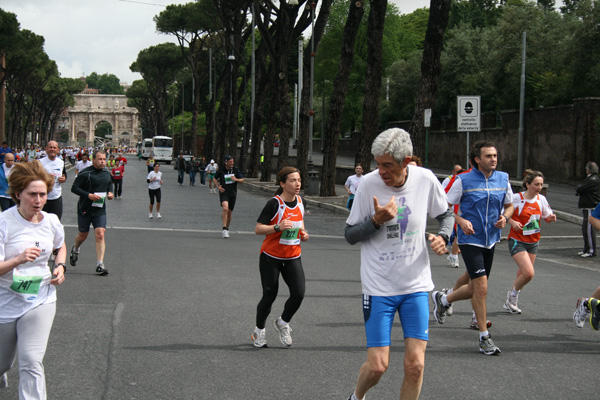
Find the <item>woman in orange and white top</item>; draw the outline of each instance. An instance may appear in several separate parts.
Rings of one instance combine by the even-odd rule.
[[[512,289],[508,291],[504,309],[511,313],[521,314],[522,310],[518,308],[518,296],[523,287],[532,280],[534,273],[534,265],[540,238],[540,220],[542,219],[549,223],[556,221],[556,216],[552,211],[545,196],[541,195],[544,179],[543,175],[540,171],[526,170],[524,176],[523,185],[524,191],[513,195],[514,213],[508,221],[511,227],[508,238],[509,250],[518,267],[517,276]]]
[[[274,328],[279,334],[281,343],[288,347],[292,345],[291,330],[289,322],[300,306],[303,300],[305,291],[305,279],[301,261],[301,253],[300,242],[308,240],[309,236],[304,227],[304,202],[298,194],[301,187],[301,180],[299,170],[292,167],[284,167],[278,174],[277,179],[279,186],[275,196],[267,202],[257,221],[255,231],[256,235],[267,235],[262,244],[259,264],[263,295],[257,307],[256,326],[251,336],[255,347],[267,347],[265,325],[273,303],[277,297],[280,274],[289,288],[290,296],[285,304],[284,310],[280,317],[273,321]]]

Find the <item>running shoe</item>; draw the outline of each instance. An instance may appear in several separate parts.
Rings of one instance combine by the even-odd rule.
[[[281,343],[287,347],[289,347],[292,345],[291,328],[288,324],[284,326],[280,326],[277,319],[273,321],[273,325],[274,327],[279,333]]]
[[[597,255],[594,253],[588,252],[590,253],[585,253],[580,256],[580,257],[585,258],[595,257]]]
[[[480,339],[479,345],[480,349],[481,350],[479,351],[485,355],[496,355],[501,353],[501,350],[495,345],[491,339],[491,335],[488,334]]]
[[[579,256],[583,256],[581,255],[588,253],[584,251],[581,251],[577,253]]]
[[[583,328],[590,314],[585,305],[588,299],[582,297],[577,300],[576,310],[573,315],[573,321],[578,328]]]
[[[518,302],[518,295],[520,291],[516,295],[512,296],[512,290],[507,291],[507,298],[504,304],[503,308],[510,313],[517,314],[521,314],[522,310],[517,306]]]
[[[72,267],[76,266],[78,259],[79,251],[76,251],[75,245],[73,245],[70,255],[70,263]]]
[[[446,310],[446,315],[448,316],[452,316],[453,312],[453,303],[450,303]],[[444,288],[440,291],[447,296],[450,289],[448,288]]]
[[[225,240],[225,238],[229,238],[230,237],[229,235],[229,231],[227,229],[223,229],[222,234],[222,236]]]
[[[590,298],[588,301],[588,307],[591,311],[589,312],[591,313],[590,322],[594,330],[600,330],[600,310],[599,308],[600,304],[600,300],[594,298]]]
[[[161,214],[157,212],[156,214],[156,218],[159,219],[161,218]]]
[[[450,255],[450,256],[447,257],[448,262],[450,267],[455,268],[459,268],[459,262],[457,257],[454,257]]]
[[[3,389],[8,387],[7,378],[7,373],[4,373],[4,374],[0,376],[0,389]]]
[[[434,311],[433,313],[436,320],[439,324],[444,324],[445,322],[447,307],[443,305],[442,300],[443,293],[440,291],[434,291],[431,295],[432,300],[434,305]]]
[[[101,263],[97,265],[96,272],[98,275],[103,276],[108,275],[109,273],[107,269],[104,266],[103,262],[101,262]]]
[[[264,329],[261,330],[257,328],[256,327],[251,336],[251,338],[253,341],[253,345],[256,347],[261,348],[268,347],[266,339],[266,330]]]
[[[469,327],[474,330],[479,330],[478,324],[477,320],[475,316],[473,316]],[[486,325],[487,325],[488,330],[492,325],[492,322],[488,320]]]
[[[153,214],[151,213],[149,213],[148,217],[149,219],[153,219]]]

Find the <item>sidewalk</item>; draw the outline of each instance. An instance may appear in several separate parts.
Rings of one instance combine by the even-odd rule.
[[[545,181],[548,186],[546,197],[558,219],[581,225],[583,219],[581,215],[581,211],[577,208],[578,198],[575,194],[575,185],[559,183],[555,183],[551,181]],[[336,185],[336,192],[337,196],[328,197],[312,196],[305,196],[302,191],[301,194],[308,204],[330,210],[336,213],[347,215],[349,212],[346,207],[347,196],[346,191],[343,185]],[[274,181],[268,182],[260,182],[259,179],[251,178],[246,179],[247,186],[250,190],[263,191],[270,193],[274,193],[276,189]],[[336,160],[338,167],[349,167],[351,170],[354,164],[354,159],[350,157],[338,156]],[[323,154],[319,152],[313,152],[312,158],[315,165],[322,165]],[[450,175],[451,170],[432,169],[433,173],[439,176]],[[376,168],[375,163],[373,161],[371,165],[371,170]],[[290,151],[290,155],[295,155],[295,149]]]

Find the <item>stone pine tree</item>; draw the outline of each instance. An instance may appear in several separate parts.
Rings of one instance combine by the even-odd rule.
[[[308,181],[308,167],[307,167],[309,148],[309,133],[310,113],[314,111],[310,109],[310,70],[311,50],[313,46],[311,42],[314,41],[314,46],[315,52],[317,52],[327,24],[331,8],[332,0],[322,0],[318,15],[314,24],[314,30],[309,41],[307,43],[303,53],[303,85],[301,89],[301,99],[299,121],[299,134],[297,144],[297,167],[300,171],[303,184],[304,186]],[[315,0],[306,0],[310,2]]]
[[[362,1],[350,2],[348,15],[344,29],[342,39],[342,45],[340,59],[338,65],[338,71],[333,85],[334,89],[330,102],[329,113],[329,117],[326,128],[327,133],[323,138],[324,143],[322,171],[320,183],[320,196],[335,196],[336,161],[337,157],[337,149],[341,132],[342,121],[344,110],[345,101],[354,55],[354,47],[357,35],[364,12]]]
[[[365,94],[363,106],[363,116],[362,133],[356,162],[362,163],[368,172],[372,160],[371,145],[379,130],[379,98],[381,87],[383,68],[383,37],[385,14],[387,7],[387,0],[372,0],[371,2],[367,33],[368,42],[367,65],[367,70],[365,78]]]
[[[270,181],[272,171],[273,145],[275,141],[275,134],[279,135],[280,144],[279,149],[278,168],[288,164],[289,140],[292,116],[290,104],[290,90],[288,78],[288,62],[293,45],[312,22],[310,8],[316,6],[316,0],[300,1],[298,5],[293,5],[288,2],[282,1],[277,4],[273,2],[260,2],[255,0],[254,5],[259,10],[256,20],[261,39],[265,43],[269,60],[270,71],[269,93],[269,110],[266,116],[266,127],[264,147],[264,160],[262,168],[261,180]],[[327,13],[331,0],[321,1],[321,13]],[[297,15],[305,4],[302,14]]]
[[[428,26],[425,39],[422,62],[421,63],[421,76],[418,95],[416,100],[415,109],[409,130],[413,144],[413,152],[420,157],[425,157],[424,112],[425,109],[433,107],[438,87],[438,80],[441,70],[441,65],[440,58],[443,47],[443,43],[444,35],[448,22],[451,5],[451,0],[431,0]]]
[[[221,25],[212,0],[204,0],[185,4],[176,4],[168,5],[164,11],[153,18],[159,32],[176,36],[182,56],[190,69],[195,83],[193,90],[191,138],[191,146],[192,154],[196,154],[196,139],[200,97],[201,81],[208,75],[207,62],[201,62],[207,55],[206,47],[212,33],[221,29]]]

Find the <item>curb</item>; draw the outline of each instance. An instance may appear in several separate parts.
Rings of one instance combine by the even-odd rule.
[[[308,205],[311,205],[331,211],[337,214],[349,215],[349,211],[345,206],[341,206],[327,202],[321,201],[319,196],[308,196],[302,195]],[[257,192],[265,192],[274,195],[276,187],[274,182],[270,182],[256,183],[252,181],[247,181],[238,187],[248,191]],[[583,217],[571,214],[563,211],[553,210],[558,219],[575,224],[581,225],[583,221]],[[343,196],[337,196],[330,199],[335,199],[339,198],[343,200]]]
[[[349,215],[349,210],[345,206],[341,206],[318,200],[319,196],[306,196],[301,193],[302,197],[306,202],[309,205],[325,209],[333,212],[336,214]],[[248,180],[242,185],[238,186],[238,188],[248,191],[255,192],[263,192],[271,194],[269,195],[274,195],[276,189],[275,182],[265,182],[259,184]],[[332,199],[343,199],[342,195],[336,197],[332,197]]]

